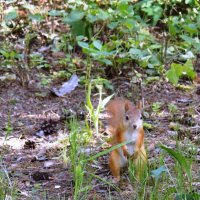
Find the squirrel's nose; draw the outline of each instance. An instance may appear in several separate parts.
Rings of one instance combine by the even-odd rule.
[[[133,129],[136,129],[137,127],[138,126],[134,124],[133,127]]]

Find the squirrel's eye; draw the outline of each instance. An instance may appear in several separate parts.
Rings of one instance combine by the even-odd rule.
[[[141,115],[140,119],[142,120],[143,118]]]
[[[129,117],[130,116],[126,115],[126,119],[128,122],[129,118]]]

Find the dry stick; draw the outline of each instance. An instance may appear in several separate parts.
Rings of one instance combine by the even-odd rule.
[[[107,24],[107,21],[106,21],[104,22],[103,23],[103,24],[99,31],[94,35],[94,38],[98,36]]]
[[[164,39],[164,52],[163,59],[164,67],[166,64],[166,58],[167,54],[168,42],[169,38],[166,32],[163,33]]]

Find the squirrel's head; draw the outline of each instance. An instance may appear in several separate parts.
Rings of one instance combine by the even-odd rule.
[[[142,111],[141,113],[142,107],[142,103],[140,102],[138,103],[134,106],[129,104],[130,103],[125,103],[125,110],[124,123],[126,127],[127,128],[132,131],[137,130],[137,129],[142,127]]]

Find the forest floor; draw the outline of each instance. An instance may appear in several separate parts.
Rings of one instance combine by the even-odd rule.
[[[138,1],[138,7],[132,7],[132,2],[116,4],[117,1],[47,1],[43,0],[37,1],[31,0],[29,5],[23,5],[22,1],[9,1],[2,4],[0,46],[1,53],[0,80],[0,185],[7,185],[11,188],[16,188],[18,200],[69,200],[73,199],[75,185],[69,155],[70,146],[69,139],[69,121],[74,115],[81,126],[89,119],[86,107],[86,94],[85,83],[90,79],[110,81],[114,89],[103,88],[103,99],[111,94],[127,98],[134,103],[142,99],[144,103],[143,115],[145,131],[145,145],[148,155],[148,168],[150,172],[164,165],[169,171],[162,176],[162,185],[165,180],[173,181],[159,188],[162,195],[171,190],[172,195],[180,195],[200,191],[200,85],[186,77],[178,77],[179,85],[174,86],[166,80],[166,74],[171,64],[182,63],[181,56],[192,59],[196,58],[194,69],[200,76],[199,34],[199,26],[197,1],[176,1],[170,2],[149,1]],[[112,200],[136,199],[137,190],[140,186],[136,180],[132,186],[126,169],[122,175],[122,181],[118,186],[120,191],[110,185],[113,180],[108,165],[109,153],[87,163],[84,173],[84,187],[89,186],[86,199]],[[174,159],[160,148],[160,143],[179,152],[189,160],[193,160],[192,170],[192,189],[184,188],[175,191],[178,184],[177,171],[173,171],[175,164]],[[109,136],[106,132],[106,121],[103,113],[100,113],[99,133],[98,138],[91,122],[92,135],[86,146],[80,148],[88,157],[109,148]],[[62,97],[55,96],[49,85],[59,88],[66,80],[74,71],[80,79],[80,83],[74,90]],[[92,104],[96,107],[99,101],[98,89],[93,86],[91,97]],[[150,174],[147,188],[147,200],[153,189],[155,181]],[[78,41],[85,41],[90,48],[90,52],[78,45]],[[179,179],[183,181],[188,179],[184,171],[179,173],[183,176]],[[144,66],[139,66],[142,60],[148,63]],[[6,189],[2,191],[0,187],[0,195],[7,193]],[[156,25],[153,26],[155,18],[160,18]],[[112,66],[108,64],[109,58],[113,62]],[[98,60],[93,52],[98,52]],[[77,18],[77,11],[81,11]],[[100,57],[106,54],[111,56]],[[148,4],[143,7],[141,3]],[[187,182],[181,186],[189,185]],[[116,16],[111,13],[117,12]],[[131,49],[136,52],[131,53]]]
[[[0,152],[2,156],[1,164],[4,170],[8,172],[9,177],[19,190],[19,199],[71,199],[73,192],[73,179],[69,165],[64,162],[62,158],[63,150],[63,142],[68,135],[67,124],[62,121],[62,109],[71,110],[83,121],[86,114],[85,107],[85,91],[84,87],[80,85],[73,91],[69,94],[62,97],[55,97],[49,90],[43,91],[45,95],[36,95],[42,91],[39,91],[33,79],[33,83],[27,87],[23,87],[17,82],[1,82],[0,89]],[[161,150],[158,145],[162,143],[174,149],[176,145],[176,137],[180,141],[180,145],[185,146],[195,144],[199,145],[200,138],[200,103],[197,88],[193,83],[188,82],[188,88],[176,88],[165,81],[160,80],[143,86],[143,94],[145,106],[144,110],[146,114],[143,120],[153,126],[150,130],[145,129],[145,145],[147,149],[149,163],[157,158]],[[115,191],[104,183],[97,179],[92,180],[92,188],[89,193],[87,199],[106,199],[111,195],[113,199],[132,199],[135,190],[129,185],[126,173],[123,173],[122,178],[124,183],[120,186],[121,192]],[[107,180],[112,179],[108,167],[108,154],[98,158],[98,162],[90,165],[94,173]],[[126,78],[122,81],[119,79],[111,80],[118,92],[119,96],[126,96],[128,91],[133,96],[139,96],[131,88]],[[105,126],[102,126],[99,138],[94,137],[94,141],[90,147],[92,154],[96,153],[104,149],[103,145],[106,141]],[[194,182],[194,188],[200,187],[198,173],[200,157],[200,149],[198,146],[197,160],[194,164],[192,169]],[[54,133],[45,136],[41,134],[41,130],[47,122],[53,127]],[[180,128],[177,132],[171,128],[176,121],[180,124]],[[98,95],[93,95],[91,99],[95,105],[98,101]],[[173,110],[169,111],[169,104],[177,106],[177,110]],[[168,165],[174,161],[169,157],[164,158]],[[156,108],[152,109],[152,106],[159,105],[156,112]],[[9,128],[12,129],[9,133]],[[154,104],[157,102],[161,104]]]

